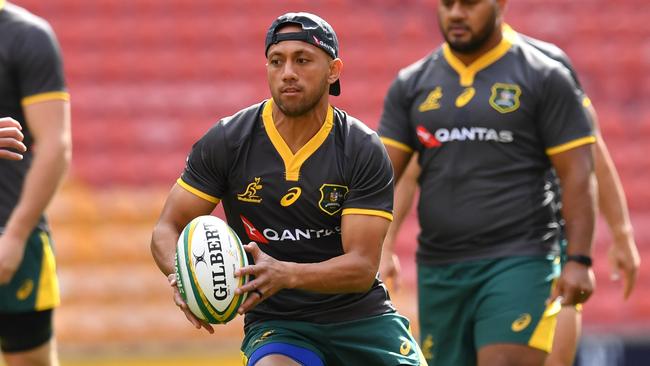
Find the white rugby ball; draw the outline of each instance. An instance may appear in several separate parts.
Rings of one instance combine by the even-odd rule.
[[[241,242],[237,235],[223,220],[211,215],[205,215],[194,218],[184,229],[177,242],[175,265],[178,289],[194,315],[209,323],[225,323],[236,317],[238,308],[245,299],[247,294],[235,295],[235,289],[248,281],[248,276],[242,277],[234,277],[235,270],[248,264],[247,257]]]

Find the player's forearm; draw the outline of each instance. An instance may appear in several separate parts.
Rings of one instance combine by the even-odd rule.
[[[63,139],[55,139],[48,141],[39,141],[31,166],[26,176],[20,198],[7,223],[5,230],[5,235],[11,235],[22,240],[26,239],[37,224],[40,218],[53,197],[61,182],[70,163],[71,151],[71,144],[69,140]]]
[[[150,248],[155,261],[157,265],[163,274],[168,275],[174,272],[175,258],[177,240],[180,235],[180,231],[177,226],[169,222],[158,222],[153,231]]]
[[[374,258],[377,260],[371,260],[355,253],[348,253],[323,262],[315,263],[286,263],[286,268],[288,275],[288,283],[286,287],[321,293],[357,293],[367,291],[372,285],[374,281],[378,270],[379,258]]]
[[[595,225],[595,216],[596,212],[595,203],[595,178],[591,175],[582,177],[576,181],[570,181],[562,184],[562,214],[566,223],[566,230],[568,243],[567,254],[572,255],[591,255],[593,238]]]
[[[596,153],[595,170],[598,182],[598,201],[600,210],[605,218],[612,234],[616,238],[626,238],[632,236],[632,227],[630,221],[625,195],[618,174],[604,142],[600,136],[596,148]],[[614,240],[614,243],[623,242],[620,240]]]
[[[412,207],[413,201],[417,188],[417,179],[406,174],[404,176],[397,185],[395,189],[393,220],[389,227],[384,243],[384,252],[394,250],[396,240],[400,229],[406,217],[409,213]]]

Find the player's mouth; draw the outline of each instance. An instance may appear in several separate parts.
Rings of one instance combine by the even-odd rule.
[[[455,38],[460,38],[464,36],[470,32],[470,28],[465,25],[461,24],[452,24],[447,27],[447,32],[448,36]]]
[[[288,95],[294,95],[299,93],[303,90],[301,88],[293,86],[289,86],[291,87],[285,87],[281,88],[280,92],[283,94]]]

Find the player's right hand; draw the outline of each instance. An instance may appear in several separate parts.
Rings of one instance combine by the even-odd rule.
[[[399,258],[395,253],[389,250],[384,249],[382,253],[381,259],[379,267],[379,272],[381,280],[385,283],[388,288],[389,292],[398,292],[400,288],[401,284],[401,268]]]
[[[177,284],[176,276],[173,272],[172,274],[168,275],[168,281],[173,290],[173,298],[175,303],[183,312],[188,320],[198,329],[204,328],[211,334],[215,333],[213,327],[208,323],[202,320],[197,318],[190,310],[188,306],[183,299],[178,289]]]
[[[21,155],[27,150],[23,142],[24,136],[21,131],[21,125],[15,120],[9,117],[0,118],[0,158],[11,160],[22,160],[23,156]]]
[[[548,301],[549,302],[555,301],[558,297],[562,297],[562,306],[581,304],[586,302],[592,294],[595,288],[595,277],[592,268],[588,267],[583,264],[568,260],[565,264]]]
[[[4,285],[10,282],[23,259],[25,247],[25,240],[24,240],[10,236],[6,234],[0,235],[0,285]]]

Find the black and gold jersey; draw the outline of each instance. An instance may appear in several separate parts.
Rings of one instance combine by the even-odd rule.
[[[467,67],[454,56],[446,44],[425,58],[402,70],[389,89],[380,123],[379,132],[385,144],[407,151],[418,151],[422,172],[420,178],[421,192],[418,207],[421,229],[417,257],[419,263],[434,264],[517,255],[547,254],[557,239],[557,225],[549,185],[545,184],[545,175],[551,167],[549,156],[595,141],[590,121],[582,105],[583,94],[564,66],[523,41],[513,32],[505,32],[500,44]]]
[[[341,235],[341,216],[348,214],[376,215],[392,221],[393,178],[391,165],[385,150],[376,133],[359,121],[336,108],[330,107],[321,129],[294,155],[276,129],[272,116],[272,99],[245,109],[215,125],[194,146],[178,184],[198,196],[215,203],[222,202],[228,222],[244,242],[255,241],[265,253],[279,260],[303,263],[321,262],[343,254]],[[350,320],[394,311],[382,283],[378,279],[367,293],[328,295],[299,290],[283,290],[261,303],[246,315],[246,325],[268,319],[289,319],[325,323]]]
[[[25,137],[24,141],[28,149],[22,161],[12,161],[0,159],[0,227],[4,226],[21,193],[23,182],[32,160],[32,136],[26,123],[22,107],[48,100],[68,100],[63,74],[62,64],[59,47],[54,34],[47,22],[24,9],[0,0],[0,116],[13,118],[21,123]],[[44,225],[43,218],[40,225]]]

